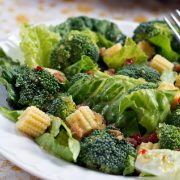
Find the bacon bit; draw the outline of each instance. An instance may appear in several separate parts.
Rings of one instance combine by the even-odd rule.
[[[39,72],[43,71],[43,68],[41,66],[37,66],[36,69],[36,71],[40,71]]]
[[[137,141],[138,141],[142,138],[141,137],[139,134],[135,134],[131,137],[133,138]]]
[[[171,105],[171,111],[173,111],[176,107],[176,106],[180,104],[180,95],[178,94],[176,95],[175,95],[174,99]]]
[[[176,149],[176,151],[180,151],[180,147],[179,149]]]
[[[175,72],[180,73],[180,64],[176,64],[174,67],[174,71],[177,71]]]
[[[101,48],[100,49],[100,55],[103,56],[104,56],[104,54],[106,50],[106,49],[107,48],[103,47]]]
[[[158,141],[158,137],[156,132],[155,132],[151,134],[149,138],[149,141],[153,143],[157,143]]]
[[[116,136],[116,139],[121,140],[123,139],[123,136],[119,135],[120,136]]]
[[[112,69],[107,69],[109,70],[105,71],[108,75],[113,76],[115,73],[115,69],[114,68],[110,68]]]
[[[145,149],[141,149],[139,153],[143,155],[147,153],[149,151]]]
[[[64,82],[65,79],[64,78],[61,74],[57,72],[58,73],[54,73],[53,75],[58,81],[63,82]]]
[[[125,65],[129,65],[134,64],[134,60],[132,59],[127,59],[125,63]]]
[[[128,138],[127,136],[126,140],[131,144],[135,147],[133,148],[137,148],[138,144],[138,142],[133,138]]]
[[[114,134],[116,138],[116,139],[121,140],[123,139],[123,137],[120,131],[118,130],[111,129],[110,131],[109,129],[109,132]]]
[[[109,132],[114,134],[116,137],[122,134],[121,133],[121,132],[117,130],[111,129],[110,128]]]
[[[93,70],[89,70],[85,72],[89,75],[94,75],[94,74]]]
[[[149,142],[149,135],[143,135],[145,136],[141,137],[139,142],[141,145],[142,142],[146,143]]]

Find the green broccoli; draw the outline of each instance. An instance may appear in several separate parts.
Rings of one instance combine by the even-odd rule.
[[[18,77],[17,76],[15,87],[19,89],[19,98],[18,103],[23,106],[28,106],[32,105],[36,106],[41,109],[45,109],[42,107],[46,106],[45,103],[53,97],[55,93],[59,92],[61,89],[61,85],[56,78],[47,71],[46,70],[41,68],[42,67],[36,67],[38,68],[32,70],[28,68],[25,67],[24,69]]]
[[[179,107],[173,111],[168,117],[166,121],[166,123],[172,125],[176,126],[180,128],[180,108]]]
[[[62,69],[66,68],[79,60],[80,60],[82,55],[86,55],[90,57],[93,61],[97,62],[99,57],[99,50],[97,45],[87,36],[85,34],[78,31],[71,31],[55,48],[52,52],[51,57],[51,66],[56,69]]]
[[[180,128],[172,125],[162,124],[160,124],[158,130],[157,128],[157,132],[159,140],[160,145],[162,149],[167,149],[176,150],[180,148]]]
[[[178,53],[174,51],[171,44],[174,40],[174,36],[172,31],[164,21],[160,21],[154,20],[156,21],[151,21],[142,23],[135,29],[134,33],[134,37],[133,37],[136,42],[143,41],[141,40],[146,40],[153,44],[156,48],[157,46],[157,52],[165,57],[169,60],[173,61],[177,61],[179,58],[180,57]]]
[[[72,96],[69,96],[65,94],[61,93],[59,95],[58,93],[56,97],[52,99],[53,100],[49,102],[46,107],[47,112],[55,116],[61,117],[62,119],[66,119],[65,118],[76,110],[75,104],[72,99]]]
[[[133,163],[134,162],[135,155],[135,150],[132,145],[127,142],[127,141],[123,139],[121,140],[114,136],[116,135],[110,132],[110,130],[96,130],[92,132],[90,136],[84,138],[81,142],[81,148],[79,156],[77,162],[81,165],[85,165],[85,166],[90,168],[99,170],[105,173],[114,174],[130,174],[134,171],[133,164],[132,162],[131,167],[132,168],[130,168],[126,166],[129,166],[129,159],[133,158]],[[130,170],[128,171],[127,172],[127,168]]]
[[[160,81],[160,73],[152,68],[146,65],[138,64],[131,64],[133,65],[128,65],[121,68],[117,69],[117,74],[123,75],[135,78],[135,79],[142,78],[149,82],[153,82],[156,83]]]
[[[109,40],[114,42],[117,40],[118,42],[120,38],[119,38],[121,34],[124,38],[125,37],[119,29],[117,25],[112,22],[105,20],[101,20],[84,16],[80,16],[78,17],[72,17],[66,20],[65,22],[58,25],[54,27],[51,27],[52,30],[59,33],[61,36],[62,37],[63,37],[68,34],[71,30],[78,30],[80,31],[85,29],[89,29],[93,31],[102,35]]]

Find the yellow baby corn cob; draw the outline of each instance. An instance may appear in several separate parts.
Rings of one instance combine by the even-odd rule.
[[[174,65],[165,58],[160,55],[159,56],[158,54],[154,56],[150,63],[150,66],[155,69],[161,73],[166,70],[173,70]]]
[[[107,56],[105,57],[111,56],[117,52],[120,51],[121,47],[122,49],[122,45],[119,43],[116,44],[111,47],[107,49],[104,49],[104,47],[102,52],[101,50],[102,56]]]
[[[162,82],[161,84],[160,82],[158,89],[161,90],[177,90],[178,89],[174,84],[170,83]]]
[[[155,54],[155,50],[153,46],[151,46],[151,44],[144,40],[142,42],[141,40],[138,44],[138,48],[139,46],[145,53],[148,57],[149,58],[150,58]]]
[[[16,124],[16,128],[22,132],[32,137],[37,137],[44,133],[47,128],[50,124],[50,117],[42,111],[37,108],[34,106],[30,106],[24,111],[18,119],[17,123]]]
[[[179,88],[180,88],[180,75],[179,73],[176,77],[176,81],[175,86]]]
[[[103,119],[101,115],[92,111],[88,106],[81,106],[80,108],[66,118],[66,122],[67,124],[70,128],[72,132],[74,137],[78,139],[80,139],[91,132],[94,129],[101,129],[105,127],[104,122],[103,124]]]

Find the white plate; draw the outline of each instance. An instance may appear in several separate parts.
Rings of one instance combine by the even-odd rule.
[[[0,153],[15,164],[26,171],[36,176],[44,179],[61,180],[90,180],[94,179],[112,180],[134,179],[136,178],[131,178],[120,176],[110,175],[80,167],[78,166],[57,158],[51,155],[40,149],[40,147],[32,141],[32,140],[16,131],[15,124],[11,122],[0,114]],[[5,51],[11,57],[23,60],[22,54],[19,48],[19,44],[18,29],[14,34],[9,36],[9,38],[1,42],[0,41],[0,45]],[[137,24],[135,23],[124,21],[113,21],[118,24],[119,28],[123,31],[123,33],[129,36],[132,36],[132,33]],[[0,90],[0,105],[5,105],[6,94],[3,87],[1,85]],[[52,23],[57,24],[57,21]]]

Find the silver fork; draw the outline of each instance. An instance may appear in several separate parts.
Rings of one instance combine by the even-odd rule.
[[[180,45],[180,35],[176,28],[175,28],[173,24],[176,24],[179,29],[180,29],[180,21],[178,19],[180,16],[180,10],[177,9],[176,12],[175,16],[172,12],[170,15],[172,19],[172,23],[167,17],[164,17],[164,19],[167,24],[171,29],[173,31],[176,38]]]

